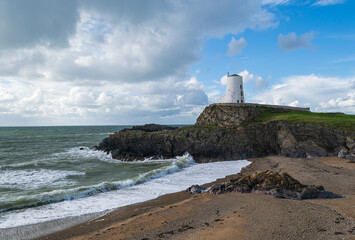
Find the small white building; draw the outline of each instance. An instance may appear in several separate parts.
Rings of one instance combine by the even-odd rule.
[[[219,103],[244,103],[244,97],[243,84],[243,80],[242,76],[235,74],[229,75],[229,73],[227,73],[227,82],[226,95],[221,98],[220,97]]]

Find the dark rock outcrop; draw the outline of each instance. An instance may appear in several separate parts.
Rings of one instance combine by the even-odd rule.
[[[189,152],[197,162],[221,161],[257,157],[261,157],[269,155],[281,155],[289,157],[326,156],[336,156],[341,149],[346,149],[348,156],[354,148],[354,139],[355,133],[343,130],[316,125],[308,123],[296,123],[288,121],[270,121],[266,123],[233,125],[229,117],[234,109],[229,106],[219,106],[211,113],[205,113],[205,111],[211,111],[212,107],[207,107],[198,119],[194,126],[187,126],[172,130],[168,130],[164,127],[154,126],[154,131],[147,130],[146,125],[112,134],[107,138],[102,141],[95,149],[111,152],[113,158],[124,160],[138,160],[150,157],[155,157],[172,158],[183,154]],[[235,115],[248,111],[248,107],[234,107]],[[250,116],[259,110],[253,106],[250,110]],[[206,121],[212,121],[219,123],[216,125],[207,125]],[[200,117],[205,115],[211,118]],[[215,115],[215,119],[212,119],[212,115]],[[278,107],[276,111],[281,111]],[[224,112],[230,112],[225,115]]]
[[[291,157],[306,157],[307,153],[316,156],[325,156],[329,155],[334,156],[338,154],[340,147],[346,146],[346,133],[340,130],[334,129],[329,129],[309,124],[296,124],[280,121],[273,121],[263,124],[243,127],[236,129],[229,129],[220,127],[206,126],[195,126],[185,127],[170,131],[146,132],[136,130],[120,132],[112,135],[101,142],[97,149],[112,153],[113,158],[125,160],[143,159],[147,157],[158,157],[171,158],[189,152],[197,162],[219,161],[224,160],[243,159],[253,157],[261,157],[273,154]]]
[[[199,193],[203,193],[208,191],[208,189],[198,185],[193,185],[187,189],[187,193],[188,192],[191,194]]]
[[[232,103],[227,103],[225,104],[213,104],[205,108],[203,112],[199,116],[195,125],[200,126],[212,125],[222,127],[237,127],[244,123],[248,121],[252,121],[259,115],[272,109],[273,112],[278,112],[301,111],[309,111],[309,108],[301,108],[284,106],[255,104],[247,103],[242,103],[238,104]]]
[[[212,194],[221,194],[229,192],[254,193],[252,192],[272,195],[279,198],[300,199],[325,198],[337,198],[342,197],[335,194],[324,190],[323,186],[310,186],[304,185],[286,173],[278,173],[271,171],[266,171],[258,171],[251,175],[244,176],[240,174],[237,175],[237,177],[232,179],[227,182],[220,184],[216,184],[210,187],[209,192]]]
[[[153,132],[165,130],[173,130],[178,128],[176,127],[164,125],[154,124],[144,124],[146,125],[138,126],[134,126],[131,128],[126,128],[120,131],[120,132],[131,131],[138,130],[146,132]]]
[[[352,137],[347,137],[346,140],[346,147],[342,147],[340,151],[339,151],[337,156],[340,158],[355,158],[355,144],[354,139],[350,138]]]

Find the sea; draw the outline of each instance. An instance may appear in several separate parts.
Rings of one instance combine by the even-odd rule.
[[[108,211],[124,206],[153,199],[165,194],[181,191],[194,184],[203,184],[239,172],[241,168],[247,166],[250,162],[243,160],[197,164],[189,153],[170,159],[150,159],[129,162],[113,159],[111,155],[101,151],[97,151],[90,149],[111,134],[131,126],[61,126],[59,127],[0,127],[0,229],[5,229],[25,225],[40,223],[64,218]]]

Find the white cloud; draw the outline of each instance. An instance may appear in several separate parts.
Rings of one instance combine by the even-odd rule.
[[[240,34],[247,28],[262,29],[274,26],[274,15],[264,8],[259,0],[246,1],[242,0],[231,0],[220,2],[198,0],[194,1],[93,1],[66,1],[62,4],[49,5],[47,1],[36,0],[26,3],[26,11],[21,10],[23,6],[16,1],[1,1],[0,6],[0,22],[7,23],[1,25],[0,47],[0,116],[0,125],[23,122],[23,124],[112,124],[154,121],[192,122],[198,113],[208,101],[204,86],[189,75],[191,65],[201,58],[200,52],[206,37],[221,38],[228,34]],[[59,24],[49,28],[38,16],[43,16]],[[6,35],[9,29],[19,29],[11,35]],[[33,22],[29,21],[33,14],[37,16]],[[224,15],[220,13],[231,12],[235,13]]]
[[[267,80],[266,80],[259,76],[258,75],[255,79],[256,90],[257,89],[259,89],[266,88],[268,84]]]
[[[291,76],[283,79],[282,83],[274,85],[270,90],[267,90],[255,96],[253,100],[260,103],[282,105],[305,107],[311,107],[311,110],[316,111],[323,111],[327,112],[332,111],[337,111],[355,114],[355,77],[342,79],[343,78],[331,78],[319,76],[313,74],[311,75]]]
[[[197,116],[195,110],[208,104],[208,98],[205,92],[205,88],[196,78],[192,78],[186,81],[178,81],[171,78],[166,81],[162,82],[153,81],[149,82],[129,84],[120,84],[109,82],[102,83],[100,87],[90,86],[77,86],[74,84],[62,84],[59,82],[42,82],[30,83],[18,80],[12,80],[6,83],[0,82],[0,125],[10,125],[14,122],[9,122],[11,116],[18,121],[20,116],[24,122],[27,119],[42,121],[37,124],[50,124],[55,120],[61,122],[57,124],[86,124],[100,123],[100,119],[105,119],[104,124],[117,124],[117,120],[122,124],[129,124],[147,121],[151,122],[153,121],[164,122],[175,118],[177,123],[185,123],[194,121]],[[171,118],[166,117],[171,114]],[[188,117],[185,115],[191,113]]]
[[[60,81],[67,80],[90,81],[105,80],[125,82],[130,82],[159,80],[174,75],[186,78],[190,66],[200,58],[200,51],[204,37],[222,37],[226,34],[234,34],[242,32],[247,28],[264,28],[273,26],[274,16],[261,7],[257,0],[245,2],[240,0],[220,3],[200,1],[180,2],[162,1],[158,3],[147,1],[144,11],[139,1],[139,10],[134,3],[127,3],[112,1],[82,1],[79,10],[79,17],[75,25],[76,31],[68,37],[68,47],[60,49],[52,48],[53,43],[43,44],[37,42],[32,46],[25,45],[14,50],[0,52],[0,77],[6,73],[11,76],[22,77],[26,79],[37,80],[50,75],[50,80]],[[234,15],[221,16],[219,12],[225,12],[233,10]],[[196,16],[196,8],[200,14]],[[138,13],[142,11],[142,17]],[[238,39],[242,43],[244,39]]]
[[[290,2],[290,0],[262,0],[262,3],[266,5],[279,5],[286,4]]]
[[[301,49],[302,48],[306,49],[312,46],[312,41],[314,37],[315,33],[312,31],[313,32],[306,33],[301,36],[297,37],[295,33],[293,32],[289,33],[288,35],[284,35],[280,34],[278,37],[278,45],[281,49],[285,51]]]
[[[247,44],[246,40],[242,37],[239,39],[235,39],[233,36],[232,38],[228,45],[227,55],[230,56],[231,56],[235,55],[239,53],[245,48]]]
[[[227,75],[223,75],[225,76],[222,76],[220,80],[220,84],[223,86],[227,85]]]
[[[245,69],[246,70],[244,70],[238,74],[241,75],[243,78],[243,82],[245,83],[250,82],[254,80],[254,74],[250,73],[249,72],[249,71]]]
[[[265,81],[261,76],[255,76],[246,69],[241,72],[237,74],[243,77],[243,83],[254,82],[255,84],[256,89],[259,90],[263,88],[266,88],[268,84],[266,79]],[[220,79],[219,83],[223,86],[227,85],[227,75],[225,75]]]
[[[260,76],[254,76],[254,74],[250,73],[248,73],[250,72],[246,69],[239,73],[243,78],[243,82],[245,83],[254,81],[256,89],[259,90],[267,87],[268,83],[267,84],[267,80],[264,79]]]
[[[354,113],[355,109],[355,93],[353,92],[349,92],[343,97],[333,98],[325,102],[321,102],[320,105],[323,108],[335,109],[339,109],[348,108],[353,110]]]
[[[6,89],[0,89],[0,102],[4,102],[14,100],[15,96],[7,91]]]
[[[341,4],[345,2],[345,0],[318,0],[312,5],[317,6],[325,6],[332,5]]]
[[[86,67],[91,66],[94,62],[94,60],[92,56],[81,56],[79,57],[74,61],[77,65]]]
[[[299,104],[300,103],[296,100],[288,104],[288,106],[297,107]]]

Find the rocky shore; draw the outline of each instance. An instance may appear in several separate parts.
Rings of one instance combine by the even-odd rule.
[[[343,157],[355,157],[355,126],[346,129],[309,122],[302,122],[283,120],[276,120],[264,122],[260,121],[260,117],[269,114],[280,114],[290,112],[302,112],[297,109],[256,105],[247,106],[215,104],[206,107],[197,120],[196,125],[172,129],[168,126],[162,126],[152,129],[148,126],[136,127],[116,133],[105,139],[95,148],[112,154],[113,158],[124,160],[141,160],[148,157],[159,158],[171,158],[189,152],[197,162],[221,161],[257,157],[262,157],[270,155],[278,155],[290,157],[306,157],[335,156],[340,153]]]
[[[229,239],[355,239],[355,184],[355,169],[354,165],[355,149],[355,118],[344,114],[314,114],[305,109],[297,109],[286,107],[251,104],[214,104],[206,108],[197,120],[196,125],[171,129],[169,126],[151,125],[138,126],[112,134],[94,148],[113,154],[113,158],[124,160],[138,160],[150,157],[157,157],[169,158],[189,152],[197,162],[221,161],[226,160],[247,159],[253,163],[242,169],[241,173],[201,186],[193,186],[188,190],[202,194],[190,194],[186,191],[166,195],[153,200],[121,208],[97,219],[39,238],[41,240],[72,239],[70,240],[103,239],[111,240],[115,239],[199,239],[204,240]]]
[[[69,239],[74,240],[103,239],[107,240],[130,239],[150,240],[157,239],[185,239],[208,240],[221,239],[225,240],[244,239],[305,239],[309,240],[318,239],[355,239],[355,211],[354,207],[355,199],[355,166],[348,159],[335,157],[324,157],[312,159],[298,158],[289,158],[277,156],[270,156],[265,158],[257,158],[247,159],[253,163],[242,169],[241,176],[251,176],[257,172],[271,171],[277,173],[288,172],[291,177],[306,185],[323,185],[325,189],[342,196],[343,198],[294,200],[278,198],[268,195],[255,193],[240,193],[233,191],[216,195],[208,193],[196,194],[190,194],[186,191],[165,195],[153,200],[121,208],[104,216],[50,235],[39,238],[39,240],[59,240]],[[203,186],[205,188],[228,182],[238,177],[234,175]]]
[[[249,175],[237,174],[237,176],[224,183],[213,185],[208,189],[198,185],[193,185],[186,190],[191,194],[209,192],[212,194],[221,194],[233,192],[244,193],[257,193],[261,194],[272,195],[278,198],[284,198],[296,200],[313,199],[317,198],[324,199],[341,198],[341,196],[325,190],[322,185],[316,186],[310,186],[302,184],[287,173],[285,172],[280,173],[269,170],[264,171],[258,171]]]

